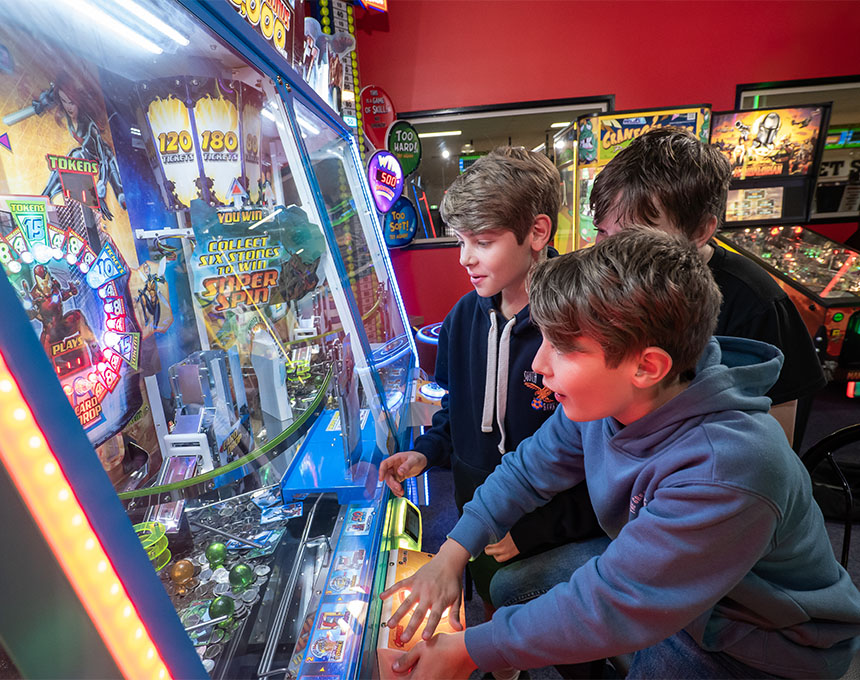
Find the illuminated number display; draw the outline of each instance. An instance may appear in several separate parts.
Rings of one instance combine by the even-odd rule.
[[[163,132],[158,135],[159,151],[162,155],[167,155],[179,153],[187,153],[191,151],[193,147],[193,142],[191,134],[185,130],[178,132],[173,131]]]
[[[222,151],[235,152],[238,148],[238,135],[233,131],[229,131],[225,133],[219,130],[204,130],[201,135],[201,145],[203,153],[211,151],[217,152]]]

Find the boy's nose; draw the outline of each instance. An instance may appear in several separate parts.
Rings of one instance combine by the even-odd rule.
[[[533,360],[532,365],[534,371],[543,375],[546,376],[548,372],[548,364],[545,360],[546,351],[553,351],[546,339],[544,338]]]
[[[474,263],[475,260],[472,249],[465,245],[461,247],[459,257],[459,262],[461,266],[465,267],[470,264]]]

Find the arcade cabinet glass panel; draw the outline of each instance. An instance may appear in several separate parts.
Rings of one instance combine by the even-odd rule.
[[[198,520],[239,532],[247,518],[259,522],[279,500],[271,494],[335,382],[352,384],[351,402],[369,411],[384,439],[397,438],[407,377],[414,354],[407,339],[397,290],[379,243],[354,144],[297,100],[280,98],[281,89],[175,3],[162,0],[147,5],[178,37],[171,38],[123,10],[120,3],[31,2],[5,6],[0,43],[0,260],[79,420],[134,521],[154,520],[188,538],[187,511],[194,504]],[[282,530],[255,539],[261,559],[295,538]],[[331,533],[338,505],[312,499],[304,503],[329,519],[314,532]],[[166,586],[177,605],[199,581],[172,578]],[[279,521],[303,512],[300,498],[296,507],[279,506]],[[248,624],[246,643],[265,635]],[[233,505],[205,505],[224,498],[239,498]],[[268,566],[260,563],[255,576],[268,578]],[[199,580],[204,559],[189,571]],[[361,380],[335,380],[336,373]]]

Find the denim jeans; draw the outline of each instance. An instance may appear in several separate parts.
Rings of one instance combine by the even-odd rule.
[[[683,630],[653,646],[635,653],[626,678],[632,680],[660,679],[665,680],[707,680],[727,678],[752,679],[757,678],[769,679],[779,677],[749,666],[723,653],[705,651]]]
[[[570,543],[508,565],[496,572],[490,584],[490,595],[493,606],[498,607],[520,604],[539,596],[558,584],[569,581],[574,571],[593,557],[601,554],[609,544],[610,539],[606,536],[583,541]]]
[[[661,679],[668,680],[698,680],[726,678],[738,678],[743,679],[762,678],[766,679],[778,677],[748,666],[723,653],[708,652],[699,647],[686,632],[681,631],[659,643],[636,652],[626,676],[627,680]],[[568,544],[506,566],[494,575],[490,587],[491,602],[497,607],[524,603],[541,595],[560,583],[569,581],[574,571],[593,557],[601,554],[611,542],[606,536],[585,541]],[[588,663],[557,667],[562,677],[582,678],[589,669]]]

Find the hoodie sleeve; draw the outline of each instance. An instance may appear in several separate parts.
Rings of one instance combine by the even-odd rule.
[[[629,521],[604,553],[574,572],[569,580],[527,604],[499,609],[490,622],[466,630],[466,643],[471,658],[483,669],[540,667],[552,663],[576,663],[638,650],[653,645],[675,633],[715,606],[717,602],[739,584],[770,546],[778,517],[778,509],[760,496],[724,485],[703,482],[658,488],[651,502]],[[470,511],[474,516],[485,517],[484,507]]]
[[[449,403],[450,395],[446,392],[441,401],[441,408],[433,415],[431,427],[422,435],[415,440],[413,449],[423,454],[427,459],[427,467],[449,465],[453,449],[450,421]],[[435,369],[435,382],[446,391],[449,389],[448,368],[448,355],[450,328],[450,314],[445,320],[440,330]]]
[[[537,508],[522,518],[510,529],[511,537],[522,555],[534,554],[575,541],[598,536],[603,534],[593,509],[586,484],[582,482],[575,486],[558,493],[547,504]]]
[[[523,440],[516,450],[503,456],[501,463],[476,491],[473,500],[464,506],[463,515],[449,536],[465,547],[475,557],[486,545],[500,540],[522,516],[544,505],[557,494],[576,485],[584,479],[581,439],[577,425],[564,416],[562,408],[558,410],[541,426],[533,436]]]

